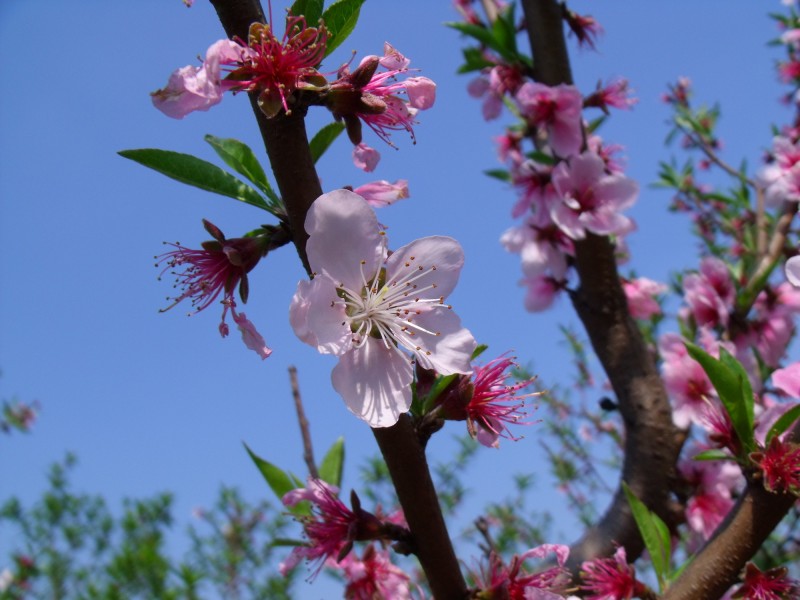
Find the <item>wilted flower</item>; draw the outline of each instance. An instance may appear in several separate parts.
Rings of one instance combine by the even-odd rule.
[[[590,600],[628,600],[643,593],[645,589],[643,584],[636,580],[634,567],[627,563],[625,549],[621,545],[612,558],[603,558],[584,562],[581,567],[581,574],[584,584],[582,588],[590,593],[586,598]]]
[[[789,600],[796,599],[800,593],[800,583],[788,576],[788,570],[784,567],[773,568],[762,572],[753,562],[748,562],[745,568],[745,579],[742,585],[731,597],[735,599],[754,600]]]

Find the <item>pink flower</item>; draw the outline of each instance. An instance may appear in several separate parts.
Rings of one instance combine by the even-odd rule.
[[[735,290],[731,276],[725,263],[716,257],[705,257],[701,263],[700,268],[700,273],[687,275],[683,280],[685,299],[697,325],[714,327],[720,325],[724,326],[728,324],[729,313],[732,309],[735,298]]]
[[[544,544],[513,557],[509,565],[505,565],[500,557],[494,553],[490,554],[488,570],[474,574],[478,587],[484,592],[479,597],[519,600],[527,599],[534,600],[557,600],[565,597],[562,593],[570,581],[570,574],[564,567],[569,554],[569,548],[563,545],[553,544]],[[522,568],[524,561],[529,558],[542,559],[551,553],[556,554],[557,566],[538,573],[528,573]]]
[[[704,540],[708,540],[734,504],[733,493],[741,487],[743,480],[739,467],[733,463],[689,460],[679,462],[678,470],[691,490],[686,509],[686,515],[688,526]],[[696,455],[701,448],[693,448],[692,455]]]
[[[518,67],[502,64],[498,64],[489,69],[468,85],[468,93],[475,98],[484,98],[482,113],[485,120],[492,120],[500,116],[503,105],[503,99],[506,94],[513,96],[524,82],[522,71]]]
[[[315,68],[322,60],[325,54],[328,33],[323,24],[316,28],[308,27],[304,17],[288,15],[286,19],[286,28],[282,41],[277,38],[269,24],[253,23],[250,27],[247,45],[241,40],[236,40],[245,49],[241,59],[228,77],[234,91],[258,91],[258,106],[269,119],[273,117],[282,109],[290,115],[289,100],[294,91],[306,87],[316,88],[327,84],[324,78]]]
[[[552,218],[569,237],[576,240],[584,238],[587,231],[600,235],[620,235],[628,232],[633,226],[632,221],[620,212],[635,203],[638,193],[638,185],[632,180],[621,175],[607,173],[602,157],[590,152],[584,152],[558,164],[553,172],[553,185],[559,197],[551,206],[550,210]]]
[[[581,567],[581,573],[584,583],[582,589],[591,593],[586,598],[590,600],[628,600],[644,592],[644,586],[636,580],[634,567],[628,564],[624,547],[620,546],[612,558],[603,558],[584,562]]]
[[[376,167],[380,159],[380,153],[362,142],[354,146],[353,153],[353,161],[356,167],[366,172],[372,172]]]
[[[752,562],[748,562],[745,569],[745,580],[741,586],[731,598],[741,598],[745,600],[790,600],[800,595],[800,582],[788,577],[788,570],[784,567],[778,567],[762,572]]]
[[[527,160],[517,165],[512,165],[511,171],[512,183],[521,195],[512,210],[512,216],[516,218],[531,211],[539,215],[547,211],[549,207],[558,197],[552,183],[552,176],[553,168],[548,165],[544,165],[531,160]]]
[[[632,96],[633,91],[629,88],[627,80],[621,78],[608,82],[604,88],[598,83],[596,91],[589,96],[584,101],[584,107],[595,107],[600,108],[603,112],[608,113],[608,107],[614,107],[620,109],[628,109],[638,102],[638,99]]]
[[[300,282],[290,309],[290,320],[297,336],[323,353],[338,356],[339,362],[332,372],[332,384],[353,413],[373,427],[389,427],[411,407],[413,371],[408,352],[423,367],[444,374],[471,374],[470,357],[477,343],[444,300],[456,285],[464,261],[461,246],[451,238],[437,236],[417,240],[388,255],[386,237],[382,233],[373,209],[358,195],[344,189],[321,195],[308,212],[305,227],[310,236],[307,251],[314,279]]]
[[[769,446],[763,451],[751,453],[751,459],[762,471],[765,489],[772,492],[787,492],[800,495],[800,445],[782,440],[776,435],[771,441]]]
[[[772,383],[775,387],[789,397],[800,398],[800,362],[794,362],[786,367],[774,370],[771,376]]]
[[[283,496],[282,501],[285,506],[292,507],[305,500],[312,504],[312,515],[301,519],[309,544],[305,546],[296,546],[280,568],[284,575],[304,559],[318,564],[314,576],[318,574],[327,559],[335,558],[337,561],[343,559],[352,547],[353,541],[376,538],[380,528],[380,522],[371,514],[361,509],[357,496],[352,495],[353,511],[346,507],[337,496],[338,489],[318,479],[308,478],[308,487],[292,490]]]
[[[364,198],[372,207],[382,207],[390,205],[401,199],[409,198],[408,181],[400,179],[393,183],[383,180],[371,182],[358,187],[352,191]]]
[[[413,125],[417,123],[414,119],[417,112],[432,107],[435,101],[436,84],[426,77],[410,77],[404,81],[398,80],[398,76],[408,72],[408,60],[387,42],[384,48],[384,57],[366,56],[352,73],[346,65],[339,70],[339,79],[331,84],[326,98],[327,106],[337,120],[344,120],[351,143],[358,144],[362,142],[361,123],[366,123],[382,140],[391,145],[390,131],[406,130],[414,140]],[[388,70],[378,72],[378,66]]]
[[[585,46],[594,50],[597,39],[603,30],[599,23],[592,17],[588,15],[580,15],[570,10],[565,10],[564,18],[571,31],[576,37],[580,46]]]
[[[522,279],[521,284],[527,286],[527,291],[524,301],[525,309],[530,312],[539,312],[545,310],[551,306],[557,296],[564,288],[564,283],[546,275],[540,275],[535,277]]]
[[[229,40],[221,40],[214,43],[207,51],[205,60],[200,67],[188,66],[178,69],[172,73],[166,87],[153,92],[151,96],[154,106],[171,118],[181,119],[192,111],[206,111],[221,101],[224,89],[220,73],[220,65],[233,63],[240,59],[244,51],[238,44]]]
[[[628,281],[623,281],[622,285],[627,298],[629,310],[632,317],[638,319],[649,319],[657,315],[661,314],[661,306],[655,297],[666,292],[668,288],[665,284],[656,282],[647,278],[638,278]]]
[[[800,201],[800,147],[789,139],[779,135],[773,141],[773,147],[771,153],[772,161],[759,172],[758,180],[765,189],[765,201],[768,206],[776,207],[787,201],[795,202]]]
[[[552,88],[540,83],[528,82],[521,86],[516,95],[516,100],[523,115],[531,126],[546,128],[552,150],[560,156],[567,157],[580,151],[583,141],[583,136],[581,119],[582,99],[580,92],[574,86],[561,84]]]
[[[269,247],[269,235],[260,235],[243,238],[226,239],[221,230],[207,220],[203,220],[204,227],[215,240],[203,242],[201,250],[190,249],[178,244],[169,244],[176,249],[160,256],[157,264],[166,264],[160,276],[169,270],[176,278],[175,287],[182,289],[181,293],[172,299],[172,304],[160,312],[169,310],[185,299],[190,299],[195,313],[206,308],[224,292],[223,304],[227,303],[220,328],[223,338],[227,333],[227,327],[224,322],[227,307],[232,305],[234,291],[238,285],[240,298],[246,304],[249,292],[247,275],[257,264]]]
[[[507,230],[499,239],[508,252],[520,253],[522,270],[526,278],[531,280],[544,275],[549,275],[556,279],[563,279],[567,271],[567,256],[574,256],[574,246],[572,241],[554,224],[538,226],[534,217],[526,221],[524,225]]]
[[[402,600],[412,600],[410,577],[398,567],[392,564],[388,551],[382,549],[376,550],[374,545],[369,545],[364,552],[361,560],[351,552],[335,566],[341,570],[346,582],[344,596],[345,600],[372,600],[379,598]]]
[[[499,356],[485,365],[474,367],[471,384],[472,396],[466,408],[469,434],[485,446],[497,448],[501,437],[515,441],[521,439],[513,435],[507,425],[512,424],[531,424],[522,420],[527,414],[522,410],[525,406],[524,399],[538,394],[535,392],[517,396],[517,392],[533,384],[536,378],[533,378],[508,385],[507,381],[512,376],[509,371],[517,366],[513,359],[506,356]]]
[[[659,340],[659,349],[663,360],[662,369],[662,375],[666,389],[673,403],[673,420],[678,427],[685,429],[693,422],[701,424],[704,417],[707,404],[710,398],[716,398],[716,393],[710,381],[701,366],[689,356],[680,337],[675,334],[666,334]]]

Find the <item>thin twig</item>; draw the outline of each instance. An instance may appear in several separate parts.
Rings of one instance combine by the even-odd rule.
[[[311,477],[319,480],[319,475],[314,458],[312,442],[309,423],[305,415],[297,377],[297,369],[294,365],[288,367],[292,392],[303,442],[304,451],[303,455]]]

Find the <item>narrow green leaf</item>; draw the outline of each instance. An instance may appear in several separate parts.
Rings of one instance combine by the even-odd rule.
[[[280,501],[286,493],[298,487],[290,475],[274,465],[256,455],[245,443],[244,445],[246,450],[249,455],[269,486]],[[306,503],[302,503],[292,507],[288,507],[291,512],[297,514],[307,514],[311,511]]]
[[[507,183],[510,183],[512,179],[510,172],[504,169],[490,169],[483,172],[488,176],[494,178]]]
[[[338,137],[345,128],[344,124],[340,122],[331,122],[319,130],[314,136],[309,144],[313,160],[316,163],[329,147]]]
[[[339,0],[326,8],[322,15],[322,19],[328,31],[327,45],[326,49],[325,56],[329,55],[340,45],[347,39],[354,29],[359,17],[360,9],[365,0]]]
[[[344,438],[340,437],[334,443],[328,451],[322,461],[319,467],[319,474],[321,479],[330,484],[340,487],[343,473],[345,451],[344,448]]]
[[[227,165],[256,185],[275,204],[280,204],[280,200],[270,184],[263,168],[256,157],[255,153],[244,143],[232,138],[219,138],[208,133],[204,138]]]
[[[693,460],[700,461],[732,460],[733,460],[731,455],[719,449],[708,449],[700,452],[693,457]]]
[[[660,590],[663,590],[669,568],[670,552],[669,531],[659,517],[650,511],[633,493],[624,481],[623,488],[638,528],[652,561],[654,570],[659,582]],[[666,530],[666,541],[663,535]]]
[[[514,25],[509,23],[507,19],[502,16],[494,21],[492,25],[492,33],[497,46],[504,58],[511,59],[515,58],[517,52],[516,47],[516,29]],[[513,3],[508,9],[513,10]]]
[[[431,410],[434,402],[439,396],[455,379],[459,375],[455,374],[443,376],[438,376],[431,389],[426,396],[423,408],[423,413],[425,414]]]
[[[265,210],[271,209],[263,197],[254,189],[214,164],[190,155],[171,151],[156,149],[135,149],[120,151],[120,155],[182,182],[211,192],[230,197]]]
[[[497,43],[493,35],[489,30],[482,26],[461,22],[447,22],[445,25],[454,29],[477,40],[483,44],[499,51],[497,47]]]
[[[744,452],[748,453],[752,451],[754,447],[753,419],[752,412],[748,412],[748,404],[743,397],[743,388],[751,389],[746,376],[742,377],[741,373],[721,361],[716,359],[699,347],[689,342],[685,342],[688,352],[703,368],[716,390],[723,404],[731,419],[732,424],[743,446]],[[750,402],[750,411],[752,411],[752,396]]]
[[[754,396],[748,375],[746,371],[739,361],[728,352],[724,347],[720,346],[720,361],[729,369],[736,374],[740,388],[740,401],[747,427],[750,432],[754,432],[755,425],[754,406]]]
[[[304,16],[309,27],[316,27],[317,24],[322,14],[324,1],[322,0],[295,0],[290,9],[289,12],[292,16]]]
[[[471,356],[471,360],[475,360],[476,359],[488,349],[488,345],[486,344],[479,344],[475,349],[473,352]]]
[[[766,436],[765,444],[767,447],[773,438],[782,434],[800,418],[800,404],[796,404],[782,415],[773,425]]]

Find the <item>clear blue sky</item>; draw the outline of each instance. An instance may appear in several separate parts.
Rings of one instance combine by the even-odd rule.
[[[262,151],[247,99],[229,96],[211,111],[172,121],[153,108],[148,93],[165,84],[172,69],[191,63],[223,34],[212,7],[202,0],[189,10],[178,0],[102,1],[4,0],[0,9],[0,165],[0,369],[0,397],[40,401],[44,409],[32,435],[0,437],[0,501],[15,493],[29,503],[44,489],[46,467],[69,450],[79,455],[76,488],[106,494],[110,500],[174,490],[177,516],[185,523],[192,507],[210,505],[221,482],[238,486],[252,499],[268,492],[241,447],[244,440],[262,456],[300,474],[304,473],[286,367],[296,364],[318,454],[343,434],[349,451],[344,489],[355,486],[355,467],[377,451],[369,428],[349,414],[328,381],[333,362],[296,339],[287,320],[289,302],[303,271],[289,247],[272,256],[252,274],[247,315],[258,325],[275,353],[263,363],[236,338],[219,339],[216,308],[187,319],[184,307],[159,315],[171,288],[167,281],[157,282],[153,259],[166,239],[194,247],[206,237],[199,220],[207,218],[233,237],[262,224],[265,213],[177,183],[117,156],[117,150],[144,147],[173,149],[216,160],[203,134],[238,138]],[[479,103],[465,94],[469,77],[456,76],[462,42],[441,23],[457,18],[448,0],[366,1],[357,31],[324,66],[333,71],[355,49],[358,55],[380,54],[387,39],[439,86],[436,107],[421,115],[416,147],[404,135],[395,135],[398,152],[371,138],[384,157],[373,178],[352,167],[349,144],[342,138],[319,164],[324,190],[381,178],[410,180],[411,198],[378,214],[394,247],[429,234],[451,235],[462,242],[468,259],[452,302],[465,323],[493,355],[511,349],[547,381],[566,381],[571,369],[556,324],[577,322],[565,300],[547,314],[531,315],[523,310],[517,257],[505,253],[496,240],[511,223],[512,193],[480,172],[497,166],[491,137],[500,133],[500,123],[483,123]],[[625,145],[630,175],[643,186],[639,202],[631,212],[640,227],[629,239],[638,273],[664,281],[672,270],[696,265],[685,219],[665,213],[668,194],[648,188],[667,152],[663,147],[667,109],[659,100],[666,84],[685,74],[694,80],[697,99],[723,102],[722,139],[730,162],[745,157],[754,165],[771,140],[770,125],[788,119],[772,67],[778,52],[765,44],[776,33],[765,11],[780,9],[779,3],[740,0],[684,2],[579,2],[574,9],[594,14],[606,30],[596,53],[571,49],[577,82],[585,92],[612,76],[627,76],[641,101],[632,112],[618,112],[602,132],[605,139]],[[466,479],[473,492],[462,516],[465,524],[494,492],[511,490],[509,473],[544,470],[544,455],[535,425],[521,442],[483,451]],[[453,449],[449,437],[463,432],[463,424],[451,424],[431,443],[430,452],[441,457]],[[320,109],[309,126],[313,131],[330,118]],[[324,588],[316,587],[298,597],[318,598]],[[570,542],[575,532],[566,527],[559,542]],[[552,492],[545,492],[541,504],[559,501]],[[7,561],[0,543],[0,570]]]

